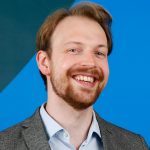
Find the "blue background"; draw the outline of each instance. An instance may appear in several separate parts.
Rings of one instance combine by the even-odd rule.
[[[99,3],[105,7],[112,14],[113,20],[112,28],[114,45],[113,52],[109,57],[110,74],[109,81],[104,91],[94,106],[97,112],[104,118],[109,121],[122,127],[130,130],[137,133],[141,134],[146,140],[150,146],[150,116],[149,118],[150,110],[150,87],[149,89],[150,81],[150,58],[150,37],[149,39],[150,31],[150,0],[98,0],[92,1]],[[46,92],[35,61],[35,53],[28,62],[24,66],[20,71],[6,87],[1,91],[0,96],[0,130],[7,128],[23,120],[31,115],[35,110],[39,106],[47,99]],[[6,64],[2,64],[7,68],[7,61]],[[45,8],[47,5],[45,2]],[[43,19],[46,17],[44,15]]]

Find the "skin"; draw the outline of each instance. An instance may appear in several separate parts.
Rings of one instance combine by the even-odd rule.
[[[37,57],[36,57],[39,69],[46,76],[47,80],[48,98],[47,102],[46,109],[50,116],[52,117],[67,130],[70,136],[70,142],[78,149],[83,141],[86,139],[88,131],[92,121],[92,113],[93,109],[92,105],[96,100],[99,95],[105,86],[107,82],[109,74],[109,71],[107,55],[108,51],[107,40],[105,33],[101,26],[95,21],[92,20],[85,17],[74,16],[70,16],[62,20],[57,26],[51,37],[51,44],[52,54],[50,58],[47,53],[41,50],[37,53]],[[79,75],[95,78],[93,83],[82,81],[78,81],[77,78]]]

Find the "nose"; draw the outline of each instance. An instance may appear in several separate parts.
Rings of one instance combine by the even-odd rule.
[[[85,53],[82,55],[82,59],[81,64],[83,66],[95,67],[96,65],[96,59],[94,55],[95,54],[89,53]]]

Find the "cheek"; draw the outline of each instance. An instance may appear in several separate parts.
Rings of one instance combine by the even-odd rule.
[[[61,65],[60,63],[61,68],[60,66],[60,71],[64,72],[65,74],[71,67],[71,63],[68,61],[64,61],[66,60],[62,61]]]
[[[76,64],[78,63],[78,60],[76,58],[72,57],[69,57],[65,56],[67,57],[63,57],[60,59],[60,63],[59,64],[61,65],[62,69],[67,70],[71,68]]]
[[[69,70],[70,70],[71,66],[72,68],[73,63],[67,59],[64,59],[60,58],[62,59],[57,60],[55,64],[55,71],[57,72],[58,76],[63,76],[63,77],[67,75]]]
[[[105,62],[102,66],[103,71],[104,75],[104,77],[106,81],[107,82],[109,75],[109,69],[108,62]]]

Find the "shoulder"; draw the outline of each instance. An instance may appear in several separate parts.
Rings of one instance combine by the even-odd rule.
[[[4,150],[15,149],[16,147],[16,145],[24,145],[24,143],[22,139],[22,135],[21,132],[22,128],[21,124],[23,123],[20,123],[16,125],[1,132],[0,133],[0,149]]]
[[[114,134],[116,134],[114,135],[120,137],[124,136],[129,138],[132,137],[130,138],[136,137],[140,136],[139,135],[135,133],[124,128],[120,127],[119,126],[112,123],[101,118],[101,124],[103,121],[103,124],[107,129],[108,130],[112,132]]]
[[[126,149],[131,149],[144,150],[148,150],[147,145],[143,137],[140,135],[126,129],[120,127],[101,118],[97,115],[97,118],[100,129],[101,130],[102,138],[104,137],[104,139],[111,140],[112,146],[113,144],[116,149],[119,147]]]
[[[21,125],[20,127],[20,125],[21,123],[18,124],[12,127],[0,132],[0,143],[1,143],[5,141],[9,142],[10,138],[11,140],[14,139],[15,140],[20,138]]]
[[[25,125],[28,123],[29,124],[31,124],[33,121],[35,117],[35,115],[32,116],[17,124],[7,129],[4,129],[6,130],[0,132],[0,150],[11,150],[9,149],[15,150],[13,149],[18,150],[20,150],[21,147],[21,150],[24,150],[26,146],[25,145],[23,137],[22,132],[26,127]]]

